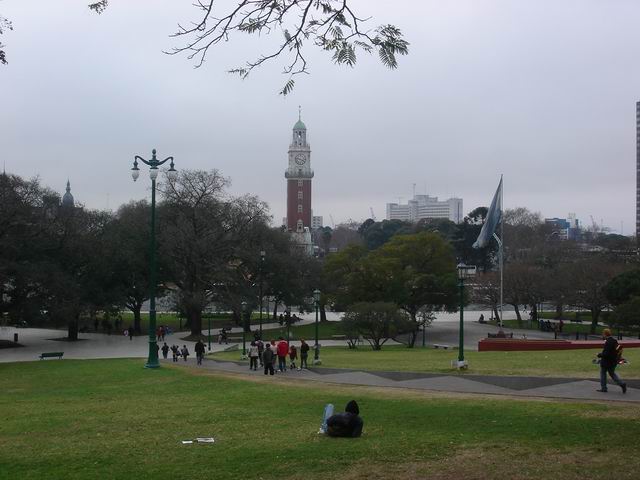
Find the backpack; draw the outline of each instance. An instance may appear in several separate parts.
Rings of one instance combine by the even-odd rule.
[[[626,362],[622,355],[623,355],[623,346],[618,343],[615,350],[616,360],[616,364],[622,364]]]

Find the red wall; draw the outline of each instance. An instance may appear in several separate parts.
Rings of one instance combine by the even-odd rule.
[[[561,350],[584,349],[603,349],[603,340],[587,341],[553,340],[523,339],[484,338],[478,342],[478,351],[521,351],[544,350]],[[624,348],[640,348],[640,341],[634,340],[623,340],[619,342]]]
[[[287,228],[296,232],[298,219],[302,219],[304,227],[311,227],[311,179],[302,180],[303,185],[299,188],[297,179],[287,179]],[[301,189],[303,193],[303,199],[298,201],[298,193]],[[303,208],[303,213],[298,213],[298,204],[302,204]]]

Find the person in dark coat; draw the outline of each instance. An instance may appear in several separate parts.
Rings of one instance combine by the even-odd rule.
[[[172,352],[172,358],[173,362],[178,362],[178,358],[180,355],[179,348],[177,345],[173,345],[169,348]]]
[[[201,366],[202,362],[205,352],[205,346],[204,344],[201,340],[197,340],[199,341],[195,344],[195,349],[197,360],[197,364]]]
[[[608,329],[603,329],[603,336],[605,341],[603,351],[597,355],[600,359],[600,379],[601,387],[597,392],[607,392],[607,372],[614,382],[621,387],[623,395],[626,391],[626,383],[619,378],[615,372],[615,368],[617,367],[618,357],[617,351],[618,343],[616,339],[611,336],[611,331]]]
[[[264,350],[263,355],[264,374],[267,375],[267,374],[274,375],[274,363],[275,353],[271,348],[271,344],[267,343]]]
[[[166,359],[168,358],[169,347],[165,342],[163,346],[162,345],[162,350],[163,358]]]
[[[359,414],[359,408],[355,400],[351,400],[345,407],[345,412],[330,416],[327,420],[327,435],[334,437],[348,437],[353,438],[361,436],[363,427],[363,421]]]

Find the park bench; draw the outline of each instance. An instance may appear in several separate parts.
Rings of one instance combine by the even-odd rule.
[[[62,359],[64,352],[47,352],[45,353],[41,353],[40,357],[39,355],[40,360],[47,358],[53,358],[57,357],[58,359]]]
[[[432,346],[436,349],[442,348],[443,349],[447,349],[451,348],[451,346],[443,344],[435,344]]]
[[[333,335],[331,336],[333,340],[344,340],[346,339],[346,335]]]

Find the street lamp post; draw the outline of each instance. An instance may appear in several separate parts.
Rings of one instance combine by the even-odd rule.
[[[464,287],[465,287],[464,283],[465,279],[475,274],[475,266],[469,266],[462,263],[457,266],[458,279],[459,281],[458,285],[460,290],[460,315],[459,338],[459,352],[457,364],[457,368],[467,368],[468,365],[464,358]]]
[[[211,314],[209,314],[208,319],[208,349],[210,352],[211,348]]]
[[[314,365],[322,364],[319,357],[319,347],[320,349],[319,340],[319,331],[318,314],[321,294],[320,290],[316,289],[313,293],[315,306],[315,342]]]
[[[259,270],[260,282],[260,288],[259,293],[260,299],[259,322],[259,334],[261,340],[262,338],[262,326],[263,316],[262,318],[263,312],[263,269],[266,253],[265,251],[260,251],[260,266]]]
[[[167,177],[171,180],[177,179],[177,172],[174,167],[173,157],[168,157],[161,161],[156,158],[156,150],[153,148],[151,161],[136,155],[134,158],[133,168],[131,170],[133,180],[136,181],[139,176],[138,160],[150,167],[150,176],[152,184],[151,219],[150,248],[150,292],[149,331],[149,348],[148,359],[145,368],[159,368],[158,351],[156,340],[156,311],[155,307],[156,283],[157,270],[156,259],[155,224],[155,206],[156,180],[159,172],[158,167],[170,160],[170,168],[167,173]]]
[[[246,321],[248,306],[247,302],[243,301],[241,304],[241,308],[242,340],[243,347],[242,348],[242,358],[245,359],[246,357]]]
[[[290,334],[291,316],[291,312],[289,307],[287,307],[285,311],[285,319],[287,331],[287,343],[291,342],[290,341]]]

